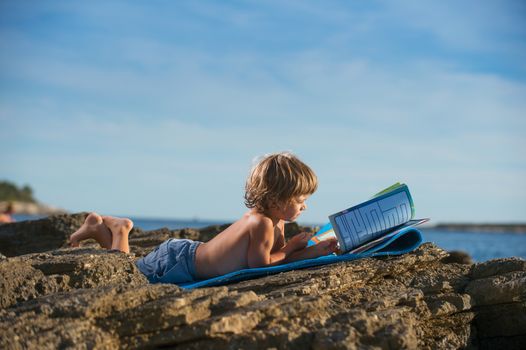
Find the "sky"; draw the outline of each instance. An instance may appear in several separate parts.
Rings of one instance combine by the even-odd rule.
[[[417,217],[429,217],[434,222],[526,222],[526,5],[525,1],[47,1],[0,1],[0,149],[0,179],[33,187],[37,200],[71,211],[96,211],[104,214],[159,218],[235,220],[245,212],[243,201],[245,179],[256,156],[279,151],[292,151],[315,170],[319,179],[318,191],[310,197],[299,223],[323,223],[332,214],[368,199],[378,191],[398,181],[408,184],[414,199]]]

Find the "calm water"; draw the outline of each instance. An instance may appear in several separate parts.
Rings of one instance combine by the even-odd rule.
[[[444,249],[449,251],[454,250],[461,250],[470,254],[474,260],[479,262],[497,258],[514,256],[526,259],[526,234],[499,233],[481,232],[467,232],[445,231],[429,229],[421,229],[425,242],[432,242]]]
[[[430,229],[421,229],[425,242],[432,242],[446,250],[460,250],[469,253],[474,260],[479,262],[491,259],[514,256],[526,259],[526,234],[513,234],[499,233],[477,232],[465,232],[445,231]],[[193,228],[200,228],[212,225],[227,223],[223,221],[191,220],[169,220],[155,219],[133,218],[135,226],[146,230],[150,230],[165,227],[170,229]],[[17,221],[36,219],[39,217],[20,215],[14,215]]]

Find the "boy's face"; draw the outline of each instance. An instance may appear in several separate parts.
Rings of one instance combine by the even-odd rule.
[[[281,215],[283,220],[288,221],[293,221],[307,208],[306,201],[310,195],[303,195],[296,197],[292,198],[289,202],[284,204],[281,208]]]

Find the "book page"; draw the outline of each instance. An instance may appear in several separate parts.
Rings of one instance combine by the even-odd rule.
[[[335,226],[337,235],[344,251],[350,250],[383,234],[389,230],[410,220],[412,215],[411,202],[408,192],[403,189],[379,197],[331,216],[331,221]]]
[[[372,241],[370,241],[350,251],[349,253],[354,253],[354,254],[369,250],[378,245],[379,245],[393,236],[397,234],[402,230],[408,227],[417,226],[430,220],[426,218],[424,219],[411,220],[400,226],[399,226],[393,231]]]

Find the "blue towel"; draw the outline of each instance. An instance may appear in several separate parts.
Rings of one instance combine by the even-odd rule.
[[[339,255],[333,254],[312,259],[308,259],[275,266],[245,269],[236,271],[223,275],[204,280],[181,284],[178,286],[188,289],[216,286],[279,273],[287,271],[330,264],[339,262],[359,259],[367,257],[382,256],[393,256],[407,253],[417,248],[422,242],[422,235],[420,231],[413,227],[408,227],[403,229],[389,239],[377,246],[373,247],[369,250],[355,254],[350,253]]]

